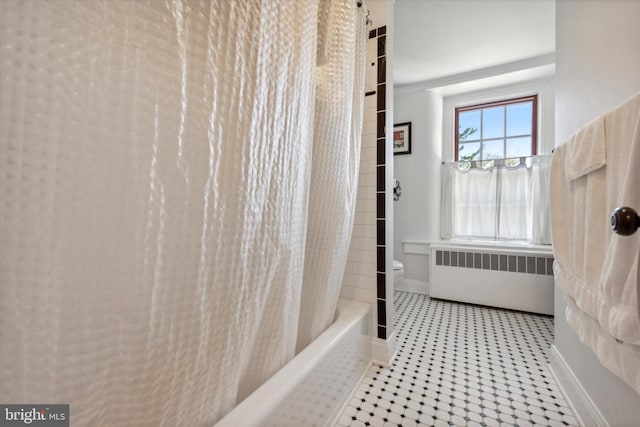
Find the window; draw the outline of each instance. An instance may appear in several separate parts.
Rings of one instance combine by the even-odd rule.
[[[455,123],[455,132],[453,136],[455,162],[442,164],[441,236],[446,239],[467,239],[524,241],[532,243],[550,243],[549,208],[549,183],[550,155],[537,156],[537,95],[533,95],[451,109]]]
[[[456,108],[455,113],[455,160],[464,162],[516,158],[536,155],[537,135],[537,95],[525,97],[464,107]]]

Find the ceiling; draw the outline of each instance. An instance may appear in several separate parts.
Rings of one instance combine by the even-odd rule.
[[[555,0],[395,0],[394,11],[394,84],[397,90],[410,90],[465,86],[466,90],[473,89],[480,81],[480,86],[509,83],[553,74],[555,70]]]

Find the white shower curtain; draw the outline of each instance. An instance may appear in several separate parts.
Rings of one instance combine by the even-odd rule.
[[[321,2],[319,21],[320,42],[318,56],[315,114],[315,126],[311,174],[310,192],[313,196],[309,202],[308,228],[302,292],[300,322],[298,330],[297,352],[305,347],[332,323],[340,291],[350,244],[356,200],[360,159],[360,143],[362,130],[365,59],[364,38],[364,13],[347,12],[345,6],[356,9],[356,1],[345,4]]]
[[[359,58],[364,28],[355,0],[317,1],[158,1],[4,0],[0,4],[0,192],[0,403],[70,403],[72,426],[211,425],[294,355],[300,322],[302,339],[313,339],[319,318],[331,318],[338,289],[335,283],[313,284],[325,301],[319,301],[326,313],[300,319],[301,299],[308,300],[302,277],[319,271],[330,281],[345,267],[342,250],[351,228],[357,164],[362,94]],[[323,203],[324,214],[336,222],[336,230],[307,211]],[[334,195],[326,195],[337,182],[345,188]],[[332,29],[318,37],[318,27]],[[333,72],[345,81],[336,85]],[[324,67],[333,69],[325,80]]]

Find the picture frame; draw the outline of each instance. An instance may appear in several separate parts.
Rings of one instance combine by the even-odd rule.
[[[411,122],[402,123],[394,124],[393,141],[393,149],[394,155],[411,154]]]

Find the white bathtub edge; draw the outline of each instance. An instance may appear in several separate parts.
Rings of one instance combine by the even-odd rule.
[[[311,373],[313,369],[330,351],[335,344],[358,322],[369,313],[371,305],[351,300],[341,300],[339,304],[338,315],[334,323],[315,340],[224,417],[216,423],[214,427],[235,427],[240,426],[247,427],[260,427],[263,421],[268,417],[299,383]],[[297,375],[290,375],[293,370]]]

